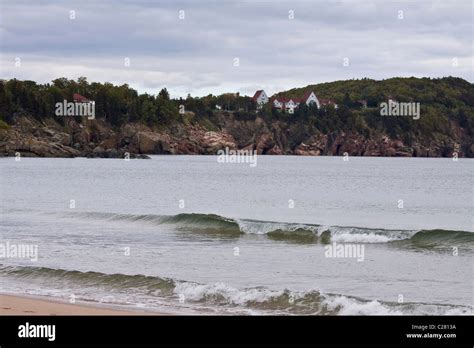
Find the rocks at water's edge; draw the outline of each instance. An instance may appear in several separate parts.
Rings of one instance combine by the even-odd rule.
[[[128,124],[118,129],[114,129],[101,120],[91,120],[83,119],[81,123],[72,118],[67,120],[65,125],[60,125],[51,118],[41,123],[30,117],[15,117],[15,124],[5,129],[0,129],[0,156],[13,156],[17,153],[27,157],[77,157],[100,158],[148,158],[147,154],[201,154],[216,155],[217,151],[225,148],[253,150],[258,154],[273,155],[296,155],[309,156],[332,155],[368,156],[427,157],[449,157],[455,150],[459,157],[471,156],[474,152],[474,145],[466,146],[462,133],[457,135],[457,139],[438,139],[434,141],[415,142],[409,145],[398,139],[392,139],[383,134],[371,138],[367,138],[357,133],[347,133],[342,131],[325,134],[318,132],[310,133],[289,127],[285,124],[275,122],[269,127],[260,119],[253,121],[236,121],[231,118],[225,121],[221,129],[209,130],[198,124],[181,124],[159,130],[150,128],[141,124]]]

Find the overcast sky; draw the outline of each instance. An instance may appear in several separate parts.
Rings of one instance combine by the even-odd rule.
[[[257,89],[265,89],[268,94],[287,89],[336,80],[367,77],[377,79],[399,76],[435,77],[456,76],[473,82],[473,4],[472,0],[448,1],[421,0],[417,1],[346,0],[342,1],[247,1],[241,0],[199,1],[86,1],[1,0],[0,38],[1,48],[1,78],[26,79],[44,83],[58,77],[76,78],[84,75],[89,81],[126,83],[142,92],[156,93],[163,87],[167,87],[172,96],[219,94],[225,92],[238,92],[250,95]],[[126,66],[126,57],[131,63]]]

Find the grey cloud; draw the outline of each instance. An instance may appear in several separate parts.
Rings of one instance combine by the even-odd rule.
[[[470,1],[460,1],[454,4],[432,0],[390,2],[374,1],[277,1],[206,1],[197,3],[192,1],[86,1],[82,2],[24,1],[7,0],[2,2],[1,41],[2,78],[20,78],[47,82],[59,76],[74,78],[86,75],[90,81],[108,81],[116,83],[128,83],[142,91],[156,93],[156,89],[166,85],[173,95],[183,95],[189,92],[196,95],[234,91],[251,94],[253,88],[266,88],[270,93],[303,85],[348,78],[387,78],[393,76],[460,76],[472,82],[472,31],[472,5]],[[131,67],[123,67],[124,57],[131,57]],[[15,56],[22,59],[22,67],[14,67]],[[76,10],[76,20],[69,20],[69,10]],[[178,19],[178,10],[185,10],[185,20]],[[240,58],[240,67],[233,67],[234,56]],[[341,66],[345,56],[351,61],[348,67]],[[452,67],[453,57],[459,58],[459,67]],[[288,18],[288,10],[294,10],[294,20]],[[397,19],[398,11],[403,11],[404,19]]]

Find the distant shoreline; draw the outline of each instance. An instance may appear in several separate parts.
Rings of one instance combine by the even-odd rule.
[[[250,151],[255,154],[317,156],[412,157],[429,157],[474,158],[473,84],[460,78],[446,77],[441,79],[418,78],[395,78],[379,81],[365,79],[340,81],[311,85],[277,93],[270,98],[260,89],[253,98],[234,93],[196,98],[172,99],[165,87],[156,95],[140,95],[131,87],[89,83],[84,77],[76,81],[63,78],[54,80],[51,84],[39,84],[33,81],[5,80],[0,83],[0,92],[7,96],[0,119],[0,154],[45,157],[141,158],[151,154],[217,154],[224,149]],[[75,110],[56,110],[54,105],[66,102]]]
[[[123,160],[126,158],[114,157],[96,157],[76,156],[72,157],[52,156],[38,156],[22,155],[21,158],[36,159],[108,159]],[[139,154],[141,155],[130,159],[151,159],[158,156],[167,157],[183,157],[187,156],[206,157],[220,157],[216,154]],[[384,158],[399,159],[403,158],[408,159],[440,159],[453,160],[453,158],[440,156],[436,157],[417,157],[395,156],[362,156],[355,155],[346,157],[353,158]],[[265,154],[258,154],[258,156],[269,157],[287,157],[326,158],[344,158],[344,155],[306,155],[284,154],[275,155]],[[0,159],[5,158],[15,158],[15,155],[0,153]],[[472,157],[461,157],[457,160],[466,160],[473,159]]]

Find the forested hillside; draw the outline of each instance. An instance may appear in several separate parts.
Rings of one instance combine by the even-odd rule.
[[[308,86],[279,93],[278,96],[301,98],[306,91],[314,91],[319,98],[331,99],[338,104],[338,109],[330,106],[320,108],[303,105],[290,113],[276,110],[269,104],[259,111],[250,97],[230,93],[218,96],[192,97],[171,99],[165,88],[153,95],[140,93],[126,85],[118,86],[108,83],[89,83],[84,77],[75,81],[60,77],[48,84],[38,84],[32,81],[4,80],[0,83],[0,152],[10,155],[17,151],[36,156],[60,156],[63,151],[32,151],[31,142],[39,141],[52,146],[51,132],[64,134],[56,137],[58,146],[69,148],[65,156],[105,156],[106,150],[129,151],[136,153],[213,153],[221,146],[254,149],[263,154],[337,155],[347,152],[352,155],[375,156],[451,156],[453,152],[465,157],[473,157],[474,119],[474,85],[460,78],[449,77],[441,79],[417,78],[395,78],[379,81],[368,79],[339,81]],[[59,117],[55,115],[55,104],[64,100],[72,101],[73,93],[78,93],[95,102],[95,120],[78,117]],[[421,106],[420,118],[404,117],[381,117],[379,105],[390,98],[402,102],[418,102]],[[140,141],[137,137],[140,132],[146,133],[154,145],[140,147]],[[43,127],[51,131],[42,132]]]

